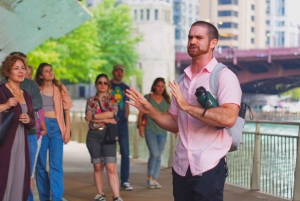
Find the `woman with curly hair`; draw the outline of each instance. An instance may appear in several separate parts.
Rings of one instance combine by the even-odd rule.
[[[24,81],[25,78],[27,65],[25,60],[21,57],[16,55],[11,55],[6,57],[2,64],[1,73],[8,82],[0,85],[0,111],[1,113],[8,110],[14,113],[13,119],[4,139],[4,141],[0,146],[0,157],[1,161],[0,166],[0,201],[10,201],[14,200],[23,201],[27,201],[30,189],[30,172],[29,149],[27,139],[27,130],[33,128],[35,125],[33,103],[32,105],[32,100],[28,92],[20,88],[20,83]]]
[[[106,129],[106,124],[109,123],[115,124],[118,122],[113,118],[117,115],[118,107],[118,103],[116,99],[113,95],[109,93],[110,85],[109,77],[105,74],[99,74],[95,80],[95,85],[97,93],[95,96],[88,98],[86,106],[86,119],[89,123],[89,130],[87,136],[86,142],[91,158],[91,162],[94,168],[94,178],[96,186],[98,193],[94,199],[96,201],[106,201],[105,196],[103,190],[103,170],[105,165],[107,173],[109,184],[111,188],[113,195],[113,201],[122,201],[119,195],[119,181],[116,169],[116,142],[112,144],[108,144],[104,142],[105,133]]]
[[[62,200],[62,196],[64,191],[63,178],[63,144],[67,144],[70,140],[70,115],[69,111],[73,106],[71,98],[65,86],[56,79],[51,65],[47,63],[41,63],[38,68],[36,73],[35,80],[40,88],[43,100],[44,120],[46,124],[47,132],[45,136],[43,136],[42,142],[36,166],[36,179],[40,200],[49,200],[58,201]],[[48,149],[49,151],[49,157],[50,173],[49,175],[46,169],[46,160]]]

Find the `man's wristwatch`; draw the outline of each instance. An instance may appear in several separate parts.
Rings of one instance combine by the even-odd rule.
[[[92,119],[95,119],[95,114],[92,114]]]

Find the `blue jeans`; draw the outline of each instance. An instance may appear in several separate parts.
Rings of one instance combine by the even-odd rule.
[[[118,122],[119,143],[120,147],[121,161],[121,184],[125,183],[123,182],[128,182],[130,172],[130,168],[129,147],[129,138],[128,129],[128,125],[127,121],[122,121],[124,122]]]
[[[37,135],[35,134],[30,134],[32,135],[28,135],[29,152],[30,162],[30,176],[31,178],[35,175],[33,175],[35,166],[34,168],[36,154],[37,150]],[[33,194],[30,188],[30,194],[28,198],[28,201],[33,201],[34,199]]]
[[[64,191],[63,180],[63,141],[61,132],[59,128],[57,120],[53,118],[46,118],[45,116],[45,121],[47,129],[47,134],[43,138],[40,150],[36,167],[36,180],[39,193],[39,197],[41,201],[49,200],[52,195],[52,201],[62,201],[62,196]],[[49,148],[49,153],[50,175],[47,171],[46,166],[47,152]]]
[[[167,134],[158,134],[148,131],[146,131],[145,136],[146,141],[150,154],[148,161],[148,176],[152,176],[155,179],[157,179],[159,174],[161,162],[161,156],[164,150],[167,137]]]

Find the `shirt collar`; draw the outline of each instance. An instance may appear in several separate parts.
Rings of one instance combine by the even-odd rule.
[[[213,57],[210,62],[206,65],[200,73],[206,70],[207,71],[210,73],[212,72],[214,68],[218,63],[218,61],[214,58],[216,57]],[[184,72],[191,80],[192,76],[191,65],[187,67],[184,71]]]

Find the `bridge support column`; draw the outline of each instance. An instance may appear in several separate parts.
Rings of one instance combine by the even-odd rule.
[[[296,160],[295,175],[294,186],[294,190],[293,201],[300,201],[300,190],[299,192],[300,186],[300,125],[298,129],[297,147],[297,156]]]
[[[260,131],[260,123],[257,122],[256,125],[255,140],[254,151],[253,162],[253,166],[251,178],[251,190],[258,191],[260,190],[260,184],[261,166],[261,148]]]

